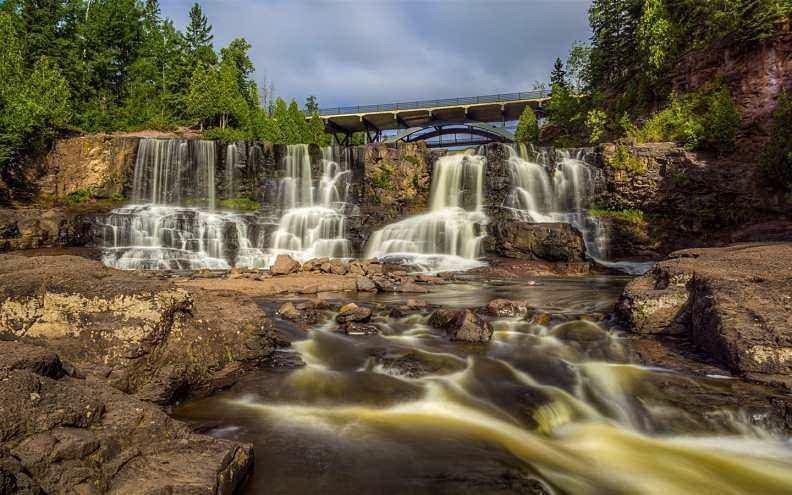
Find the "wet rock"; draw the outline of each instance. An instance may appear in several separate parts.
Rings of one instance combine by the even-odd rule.
[[[762,375],[792,375],[792,243],[744,244],[722,248],[692,249],[672,253],[671,259],[658,263],[652,271],[628,284],[617,307],[618,313],[629,328],[638,333],[674,333],[683,336],[711,357],[727,366],[731,371],[756,378]]]
[[[54,378],[41,364],[60,360],[57,355],[53,358],[39,348],[15,342],[0,342],[0,356],[22,356],[22,360],[0,363],[0,492],[5,493],[191,493],[228,494],[238,488],[252,469],[253,454],[250,445],[194,434],[183,424],[170,418],[157,407],[124,394],[101,382],[67,377]]]
[[[407,278],[403,278],[396,286],[395,291],[405,293],[427,293],[428,289],[417,284],[412,280]]]
[[[337,331],[342,333],[354,335],[374,335],[379,334],[379,329],[376,325],[364,323],[354,322],[347,322],[338,326]]]
[[[444,282],[444,279],[440,277],[426,274],[419,274],[415,276],[415,281],[419,283],[430,284],[439,284]]]
[[[486,312],[491,315],[501,317],[512,317],[525,313],[527,309],[527,303],[523,301],[504,299],[494,299],[488,303],[485,309]]]
[[[573,262],[584,261],[586,257],[585,245],[581,233],[568,223],[543,223],[539,224],[507,219],[496,221],[492,226],[492,235],[485,240],[485,248],[489,253],[499,256],[529,260],[543,260],[555,262]]]
[[[489,323],[471,311],[466,309],[457,310],[451,309],[438,309],[430,316],[429,323],[432,327],[445,330],[451,340],[475,343],[482,343],[489,342],[494,331]]]
[[[608,335],[605,330],[595,323],[582,320],[563,323],[558,325],[551,330],[551,335],[563,340],[567,340],[579,342],[596,342],[608,339]]]
[[[287,255],[278,255],[274,263],[270,268],[270,272],[274,275],[287,275],[296,272],[300,270],[300,264],[298,261]]]
[[[364,276],[359,276],[356,281],[357,291],[377,291],[377,285],[369,278]]]
[[[372,315],[372,310],[368,308],[358,306],[354,303],[350,303],[340,308],[339,313],[336,317],[336,322],[343,324],[351,322],[364,323],[369,321]]]
[[[294,304],[290,302],[287,302],[280,306],[277,312],[280,317],[284,319],[293,320],[298,320],[301,316],[301,312],[296,308]]]
[[[419,299],[409,298],[406,303],[405,305],[410,309],[424,309],[428,307],[428,305],[427,301]]]

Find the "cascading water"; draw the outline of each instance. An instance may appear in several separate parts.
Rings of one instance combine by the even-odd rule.
[[[344,258],[350,256],[349,242],[345,237],[345,217],[344,212],[349,186],[350,172],[342,160],[334,159],[332,147],[322,148],[322,175],[316,188],[313,184],[310,157],[307,145],[289,145],[285,162],[285,176],[281,181],[279,189],[280,200],[284,211],[277,229],[272,236],[271,251],[273,255],[286,254],[303,261],[318,257]]]
[[[546,152],[537,153],[536,161],[529,160],[527,148],[523,143],[514,147],[508,146],[508,168],[513,186],[503,205],[512,210],[516,217],[528,222],[543,223],[557,222],[570,223],[581,232],[589,255],[600,264],[617,268],[630,273],[642,273],[649,267],[647,263],[616,262],[608,261],[608,236],[599,219],[587,213],[595,188],[595,173],[585,161],[585,150],[577,150],[574,155],[568,150],[556,150],[557,156],[555,167],[550,167]]]
[[[366,257],[376,257],[401,258],[424,269],[434,271],[472,268],[481,264],[476,260],[483,237],[482,227],[488,220],[482,209],[483,180],[486,161],[485,156],[469,153],[442,156],[435,162],[429,204],[429,213],[418,215],[390,225],[374,233],[367,244]]]
[[[113,210],[100,224],[104,241],[103,261],[106,265],[121,269],[223,269],[235,264],[254,265],[264,257],[264,253],[254,248],[249,235],[251,223],[255,223],[250,215],[215,211],[215,180],[216,150],[214,141],[192,141],[173,139],[142,139],[139,145],[133,180],[132,197],[136,204]],[[188,202],[205,204],[207,208],[181,206]],[[226,163],[227,169],[235,166],[235,162]]]

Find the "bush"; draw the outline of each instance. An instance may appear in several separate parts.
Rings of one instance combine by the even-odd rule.
[[[241,130],[228,127],[224,129],[218,128],[209,129],[203,132],[203,138],[209,140],[215,140],[227,143],[246,140],[251,137],[248,132]]]
[[[592,145],[598,143],[602,138],[604,136],[608,118],[607,114],[602,110],[598,109],[593,109],[588,112],[586,119],[586,126],[589,132],[589,141]]]
[[[520,116],[515,133],[515,140],[520,143],[537,143],[539,138],[539,127],[535,112],[533,110],[530,106],[526,106]]]
[[[627,136],[640,143],[669,141],[681,143],[689,150],[705,149],[726,153],[734,150],[736,134],[740,125],[739,113],[734,105],[728,92],[724,87],[706,96],[696,93],[691,93],[681,97],[673,96],[668,107],[650,116],[641,127],[637,127],[624,116],[620,122]]]
[[[792,192],[792,95],[783,90],[779,95],[776,107],[773,113],[773,121],[770,134],[770,139],[760,157],[762,172],[766,182],[782,190]]]
[[[261,208],[261,204],[258,202],[248,198],[242,197],[243,198],[224,199],[219,202],[220,207],[222,208],[245,211],[253,211],[257,210]]]
[[[641,174],[646,172],[646,165],[639,159],[632,154],[627,146],[623,145],[618,145],[615,154],[608,162],[611,167],[617,170],[622,170],[631,173]]]
[[[90,189],[81,189],[68,194],[64,197],[62,201],[67,205],[74,205],[82,203],[89,200],[93,199],[94,195]]]

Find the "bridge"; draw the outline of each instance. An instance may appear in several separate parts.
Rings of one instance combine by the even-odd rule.
[[[544,103],[550,96],[549,90],[534,91],[454,98],[320,109],[319,114],[324,121],[327,132],[333,134],[338,144],[347,146],[353,133],[364,132],[369,142],[383,141],[383,131],[390,130],[402,131],[387,141],[409,141],[439,137],[441,141],[433,146],[447,146],[512,141],[511,133],[486,123],[501,123],[517,120],[526,106],[530,106],[541,115]],[[442,143],[442,135],[467,134],[472,138]]]

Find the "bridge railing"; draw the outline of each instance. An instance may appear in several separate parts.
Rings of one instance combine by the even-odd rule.
[[[319,109],[320,116],[328,116],[345,114],[382,112],[423,108],[431,108],[460,105],[466,105],[484,103],[494,103],[545,98],[550,95],[550,90],[542,90],[519,92],[456,98],[412,101],[372,105],[364,105]]]

